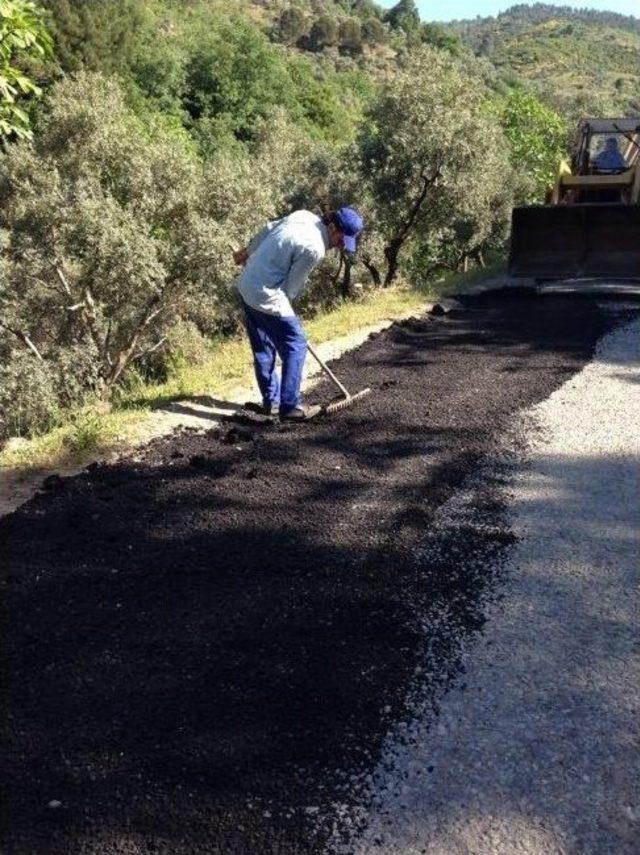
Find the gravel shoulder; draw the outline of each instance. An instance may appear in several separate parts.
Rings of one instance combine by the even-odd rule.
[[[509,481],[509,512],[519,541],[502,571],[508,580],[501,603],[491,605],[481,643],[464,651],[465,674],[443,701],[436,721],[427,709],[389,738],[369,790],[370,808],[357,818],[364,830],[341,847],[337,837],[333,851],[403,855],[513,855],[637,853],[640,836],[640,632],[640,325],[637,320],[603,338],[591,362],[547,399],[526,412],[527,464],[518,466]]]

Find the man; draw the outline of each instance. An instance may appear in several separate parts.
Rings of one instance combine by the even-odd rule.
[[[363,227],[363,220],[357,211],[348,207],[343,207],[321,218],[306,210],[299,210],[281,219],[270,222],[252,239],[246,248],[233,252],[235,263],[245,266],[236,283],[244,307],[245,323],[254,357],[255,372],[262,398],[261,413],[272,415],[279,414],[283,421],[305,421],[320,413],[320,407],[301,405],[300,388],[307,347],[303,328],[291,305],[303,288],[311,272],[322,260],[327,250],[343,248],[350,252],[355,252],[357,238]],[[281,381],[275,369],[277,354],[283,363]]]
[[[612,136],[607,138],[605,147],[595,158],[595,166],[597,170],[608,171],[621,171],[627,169],[627,164],[624,157],[620,151],[616,137]]]

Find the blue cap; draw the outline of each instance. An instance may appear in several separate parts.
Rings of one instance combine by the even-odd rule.
[[[335,213],[335,217],[340,229],[343,233],[344,237],[344,248],[349,252],[356,252],[356,239],[364,227],[363,219],[355,209],[348,207],[341,207]]]

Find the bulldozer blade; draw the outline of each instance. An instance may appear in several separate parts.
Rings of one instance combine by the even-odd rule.
[[[526,207],[513,209],[509,273],[513,276],[523,276],[544,279],[592,278],[640,279],[640,205],[610,204],[579,204],[573,205]]]

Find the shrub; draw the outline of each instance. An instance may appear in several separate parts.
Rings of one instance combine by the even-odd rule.
[[[327,47],[337,44],[338,40],[338,25],[334,19],[327,15],[323,15],[314,22],[311,28],[309,39],[310,49],[314,51],[320,51]]]
[[[284,9],[280,14],[277,24],[277,28],[276,32],[279,40],[286,44],[293,44],[299,40],[308,30],[305,14],[297,7],[293,6]]]
[[[383,43],[385,35],[384,27],[380,21],[380,20],[374,17],[371,17],[364,20],[362,24],[362,38],[365,43],[369,45],[374,45]]]
[[[144,21],[144,0],[55,0],[44,0],[52,19],[55,42],[55,54],[65,72],[84,69],[107,72],[120,71],[127,68],[136,50]]]
[[[205,363],[209,353],[209,339],[203,335],[199,328],[193,321],[178,318],[167,329],[160,346],[154,351],[132,366],[132,373],[140,378],[149,378],[162,382],[167,380],[172,374],[189,365],[197,366]],[[131,377],[127,376],[127,384],[131,385]]]
[[[6,365],[0,366],[0,439],[5,439],[11,436],[21,436],[44,432],[59,423],[61,411],[57,393],[55,372],[50,364],[36,359],[26,351],[13,351]]]
[[[420,37],[423,42],[438,48],[446,50],[455,55],[460,55],[463,51],[463,46],[459,37],[455,34],[436,24],[423,24],[420,29]],[[484,41],[479,50],[479,55],[486,55],[490,53],[491,49],[489,43]]]
[[[183,100],[186,82],[185,59],[172,43],[167,43],[166,39],[159,41],[155,32],[152,37],[148,37],[138,48],[131,62],[132,75],[137,85],[154,109],[173,115],[178,116],[182,119],[186,118],[183,108]]]
[[[104,423],[100,413],[93,409],[91,409],[78,413],[72,420],[70,433],[65,436],[64,443],[71,452],[77,454],[86,454],[96,450],[100,446],[105,434]]]
[[[201,120],[213,120],[225,131],[244,141],[250,141],[254,138],[256,123],[280,105],[295,116],[297,108],[285,59],[280,52],[257,28],[245,21],[235,19],[231,21],[220,21],[212,31],[202,38],[187,60],[183,105],[194,122]]]
[[[338,40],[340,48],[348,53],[355,54],[361,52],[362,48],[362,35],[360,22],[354,18],[348,18],[339,23],[338,36]]]
[[[166,325],[185,300],[205,287],[216,250],[223,242],[199,201],[203,175],[199,166],[173,139],[152,138],[127,109],[117,83],[85,72],[56,85],[34,146],[16,145],[0,159],[0,225],[7,237],[1,254],[4,273],[0,305],[14,332],[15,343],[36,342],[43,358],[52,358],[59,348],[80,348],[94,361],[100,394],[107,395],[129,364],[155,345]]]
[[[294,88],[296,100],[299,105],[300,115],[297,123],[316,139],[321,138],[332,144],[339,144],[352,141],[356,122],[354,116],[333,81],[329,82],[318,80],[312,63],[306,57],[295,57],[289,61],[289,70]]]

